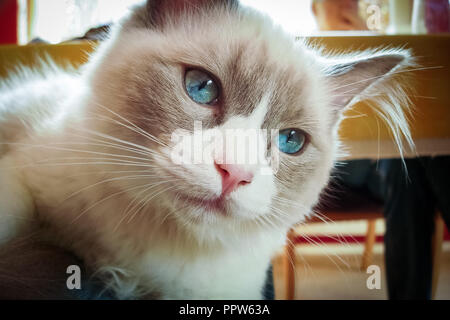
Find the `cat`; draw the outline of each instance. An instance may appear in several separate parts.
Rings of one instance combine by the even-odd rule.
[[[405,114],[408,99],[401,81],[395,82],[395,76],[414,64],[410,51],[403,49],[375,50],[355,54],[330,56],[304,41],[296,41],[266,16],[235,1],[183,0],[149,0],[137,6],[114,28],[110,36],[78,71],[63,69],[46,62],[38,69],[25,68],[2,82],[0,89],[0,237],[2,245],[39,227],[50,241],[72,251],[102,278],[105,286],[119,299],[155,298],[160,299],[261,299],[265,277],[272,255],[285,243],[285,235],[292,225],[307,218],[329,180],[334,163],[342,150],[337,132],[345,108],[366,97],[377,102],[378,110],[390,127],[398,144],[411,139]],[[220,133],[241,129],[267,132],[256,136],[258,163],[235,163],[228,161],[229,147],[201,146],[202,161],[194,163],[175,161],[175,150],[181,146],[173,133],[182,132],[185,138],[194,138],[199,124],[203,134]],[[181,154],[188,154],[188,148],[181,147]]]

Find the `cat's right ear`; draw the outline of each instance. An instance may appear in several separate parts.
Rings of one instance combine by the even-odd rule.
[[[231,8],[239,3],[235,0],[148,0],[146,7],[148,18],[147,22],[149,27],[158,28],[162,28],[169,23],[176,23],[181,18],[190,15],[206,11],[219,6],[224,6]]]
[[[409,51],[405,50],[390,50],[392,51],[373,53],[362,53],[356,56],[347,56],[339,57],[334,60],[329,60],[327,64],[325,73],[332,84],[333,90],[332,94],[333,98],[333,105],[339,109],[344,109],[351,104],[354,99],[359,97],[364,98],[364,94],[371,90],[371,94],[388,93],[389,86],[386,86],[386,82],[390,80],[390,84],[398,87],[404,85],[394,79],[390,79],[401,70],[414,64]]]
[[[324,70],[331,87],[330,95],[333,111],[335,115],[336,123],[341,119],[342,112],[348,107],[361,100],[370,101],[375,110],[390,128],[398,146],[402,148],[402,137],[406,138],[409,145],[413,147],[413,142],[411,137],[407,118],[410,104],[408,89],[409,82],[406,71],[415,65],[414,59],[409,50],[393,49],[370,52],[364,52],[360,54],[326,59]]]

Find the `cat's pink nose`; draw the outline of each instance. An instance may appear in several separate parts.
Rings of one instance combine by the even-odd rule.
[[[226,196],[235,190],[239,187],[251,183],[254,176],[252,172],[245,170],[242,166],[234,164],[217,164],[216,162],[216,167],[220,174],[222,178],[222,196]]]

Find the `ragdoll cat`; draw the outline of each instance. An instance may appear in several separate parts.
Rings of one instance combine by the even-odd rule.
[[[399,83],[386,84],[386,79],[412,64],[409,52],[402,50],[373,51],[349,56],[326,56],[286,34],[263,15],[234,1],[180,0],[150,1],[133,9],[79,72],[66,71],[47,65],[38,70],[24,69],[1,84],[0,99],[0,236],[4,244],[36,226],[45,231],[48,240],[72,251],[99,274],[117,298],[204,299],[259,299],[271,257],[284,242],[288,228],[308,216],[327,182],[339,149],[337,129],[345,107],[364,97],[375,98],[383,93],[378,109],[390,125],[399,144],[403,135],[409,138],[408,126],[402,111],[407,98]],[[199,126],[203,134],[224,133],[235,130],[255,130],[257,138],[241,152],[257,155],[257,163],[228,161],[233,150],[229,145],[209,144],[200,146],[201,161],[174,161],[189,154],[189,148],[175,139],[180,132],[193,139]]]

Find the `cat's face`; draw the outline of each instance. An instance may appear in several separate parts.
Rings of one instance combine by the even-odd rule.
[[[344,99],[338,99],[336,91],[338,80],[347,74],[348,64],[331,69],[301,44],[271,25],[270,21],[251,10],[207,1],[150,1],[147,5],[136,9],[133,17],[126,21],[113,43],[106,50],[105,56],[94,77],[94,96],[97,102],[130,121],[136,130],[111,124],[103,130],[120,134],[128,140],[151,150],[152,168],[148,170],[160,176],[154,183],[166,181],[153,200],[174,209],[169,213],[183,223],[190,225],[231,225],[248,224],[286,227],[306,216],[327,182],[336,155],[337,143],[336,130],[340,109],[350,100],[347,93]],[[230,135],[238,134],[239,130],[249,133],[246,147],[240,149],[230,144]],[[197,146],[194,142],[199,134],[206,136],[221,133],[223,146],[204,142]],[[191,144],[180,144],[180,132],[184,135]],[[188,154],[193,153],[182,161],[176,161],[174,156]],[[198,5],[189,7],[194,2]]]

